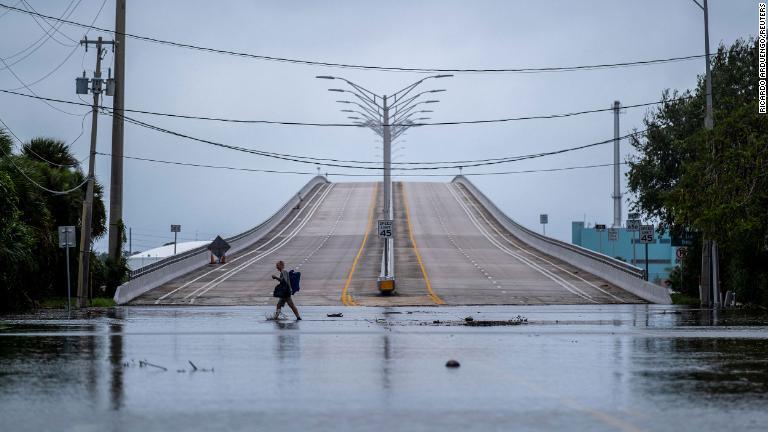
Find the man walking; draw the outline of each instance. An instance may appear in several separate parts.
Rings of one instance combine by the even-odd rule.
[[[287,270],[285,270],[285,263],[281,260],[276,263],[276,268],[278,271],[278,275],[272,275],[271,277],[279,282],[275,288],[273,294],[273,296],[279,299],[277,303],[274,318],[275,320],[279,319],[281,308],[287,303],[294,314],[297,320],[301,320],[299,312],[292,299],[292,289],[289,274]]]

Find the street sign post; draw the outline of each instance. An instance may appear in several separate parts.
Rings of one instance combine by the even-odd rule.
[[[629,213],[628,218],[626,222],[627,231],[632,232],[631,239],[633,251],[633,265],[636,265],[637,260],[636,257],[636,242],[635,232],[639,231],[641,223],[638,213]]]
[[[542,225],[543,231],[543,235],[546,235],[546,224],[548,224],[548,214],[540,214],[540,224]]]
[[[377,226],[377,230],[379,237],[385,239],[389,238],[393,236],[393,220],[378,220]]]
[[[619,229],[617,228],[609,228],[608,231],[608,239],[611,244],[612,254],[612,255],[615,259],[616,256],[616,242],[618,241],[619,233]]]
[[[66,261],[67,292],[67,310],[69,311],[71,307],[71,292],[70,269],[69,249],[75,246],[76,243],[75,226],[58,226],[59,242],[59,247],[65,249]]]
[[[606,225],[604,224],[595,224],[595,229],[598,234],[599,244],[599,252],[604,254],[603,250],[602,243],[602,232],[606,230]]]
[[[645,261],[646,267],[645,278],[647,282],[649,279],[649,263],[648,248],[648,244],[654,242],[654,227],[651,223],[651,225],[641,225],[639,230],[640,236],[640,242],[645,245]]]
[[[177,251],[177,235],[181,230],[181,225],[173,224],[170,227],[172,232],[174,233],[174,255],[176,255]]]

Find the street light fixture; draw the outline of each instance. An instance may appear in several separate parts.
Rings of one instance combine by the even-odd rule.
[[[398,138],[409,128],[415,126],[414,121],[409,118],[418,113],[433,112],[425,110],[413,111],[416,106],[422,104],[439,102],[438,100],[416,101],[422,95],[447,91],[443,89],[427,90],[411,96],[407,96],[425,80],[453,77],[449,74],[438,74],[425,77],[389,95],[380,95],[344,78],[328,75],[317,75],[317,79],[336,80],[342,80],[354,90],[331,88],[327,90],[334,92],[354,94],[362,103],[338,99],[338,103],[357,105],[367,114],[359,111],[343,109],[342,112],[358,114],[363,117],[347,116],[352,120],[366,120],[354,122],[355,125],[368,127],[383,139],[383,218],[390,220],[394,217],[391,206],[391,181],[392,141]],[[394,282],[391,259],[392,239],[387,237],[384,242],[383,271],[380,278],[380,289],[390,291],[394,289]],[[419,117],[416,121],[428,120],[428,117]]]

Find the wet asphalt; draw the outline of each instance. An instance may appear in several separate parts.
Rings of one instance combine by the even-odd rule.
[[[0,317],[0,431],[334,430],[442,430],[583,430],[598,431],[765,430],[768,418],[768,317],[765,313],[721,312],[652,305],[578,305],[572,306],[342,307],[303,307],[304,321],[266,319],[271,307],[132,307],[82,312],[69,317],[61,310]],[[461,363],[459,368],[444,367],[451,358]],[[326,317],[332,312],[343,312],[343,318]]]

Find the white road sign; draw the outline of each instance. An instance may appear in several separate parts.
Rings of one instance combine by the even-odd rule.
[[[654,242],[654,225],[640,225],[640,232],[639,239],[640,237],[640,242],[646,244]]]
[[[58,226],[59,242],[59,247],[64,248],[68,247],[70,248],[76,246],[75,231],[75,226]]]
[[[641,221],[638,219],[628,219],[626,222],[626,226],[628,231],[639,231],[641,225]]]
[[[393,236],[393,220],[378,220],[377,230],[379,237],[384,238],[388,238]]]
[[[609,228],[608,231],[608,237],[609,241],[618,241],[619,231],[617,228]]]

